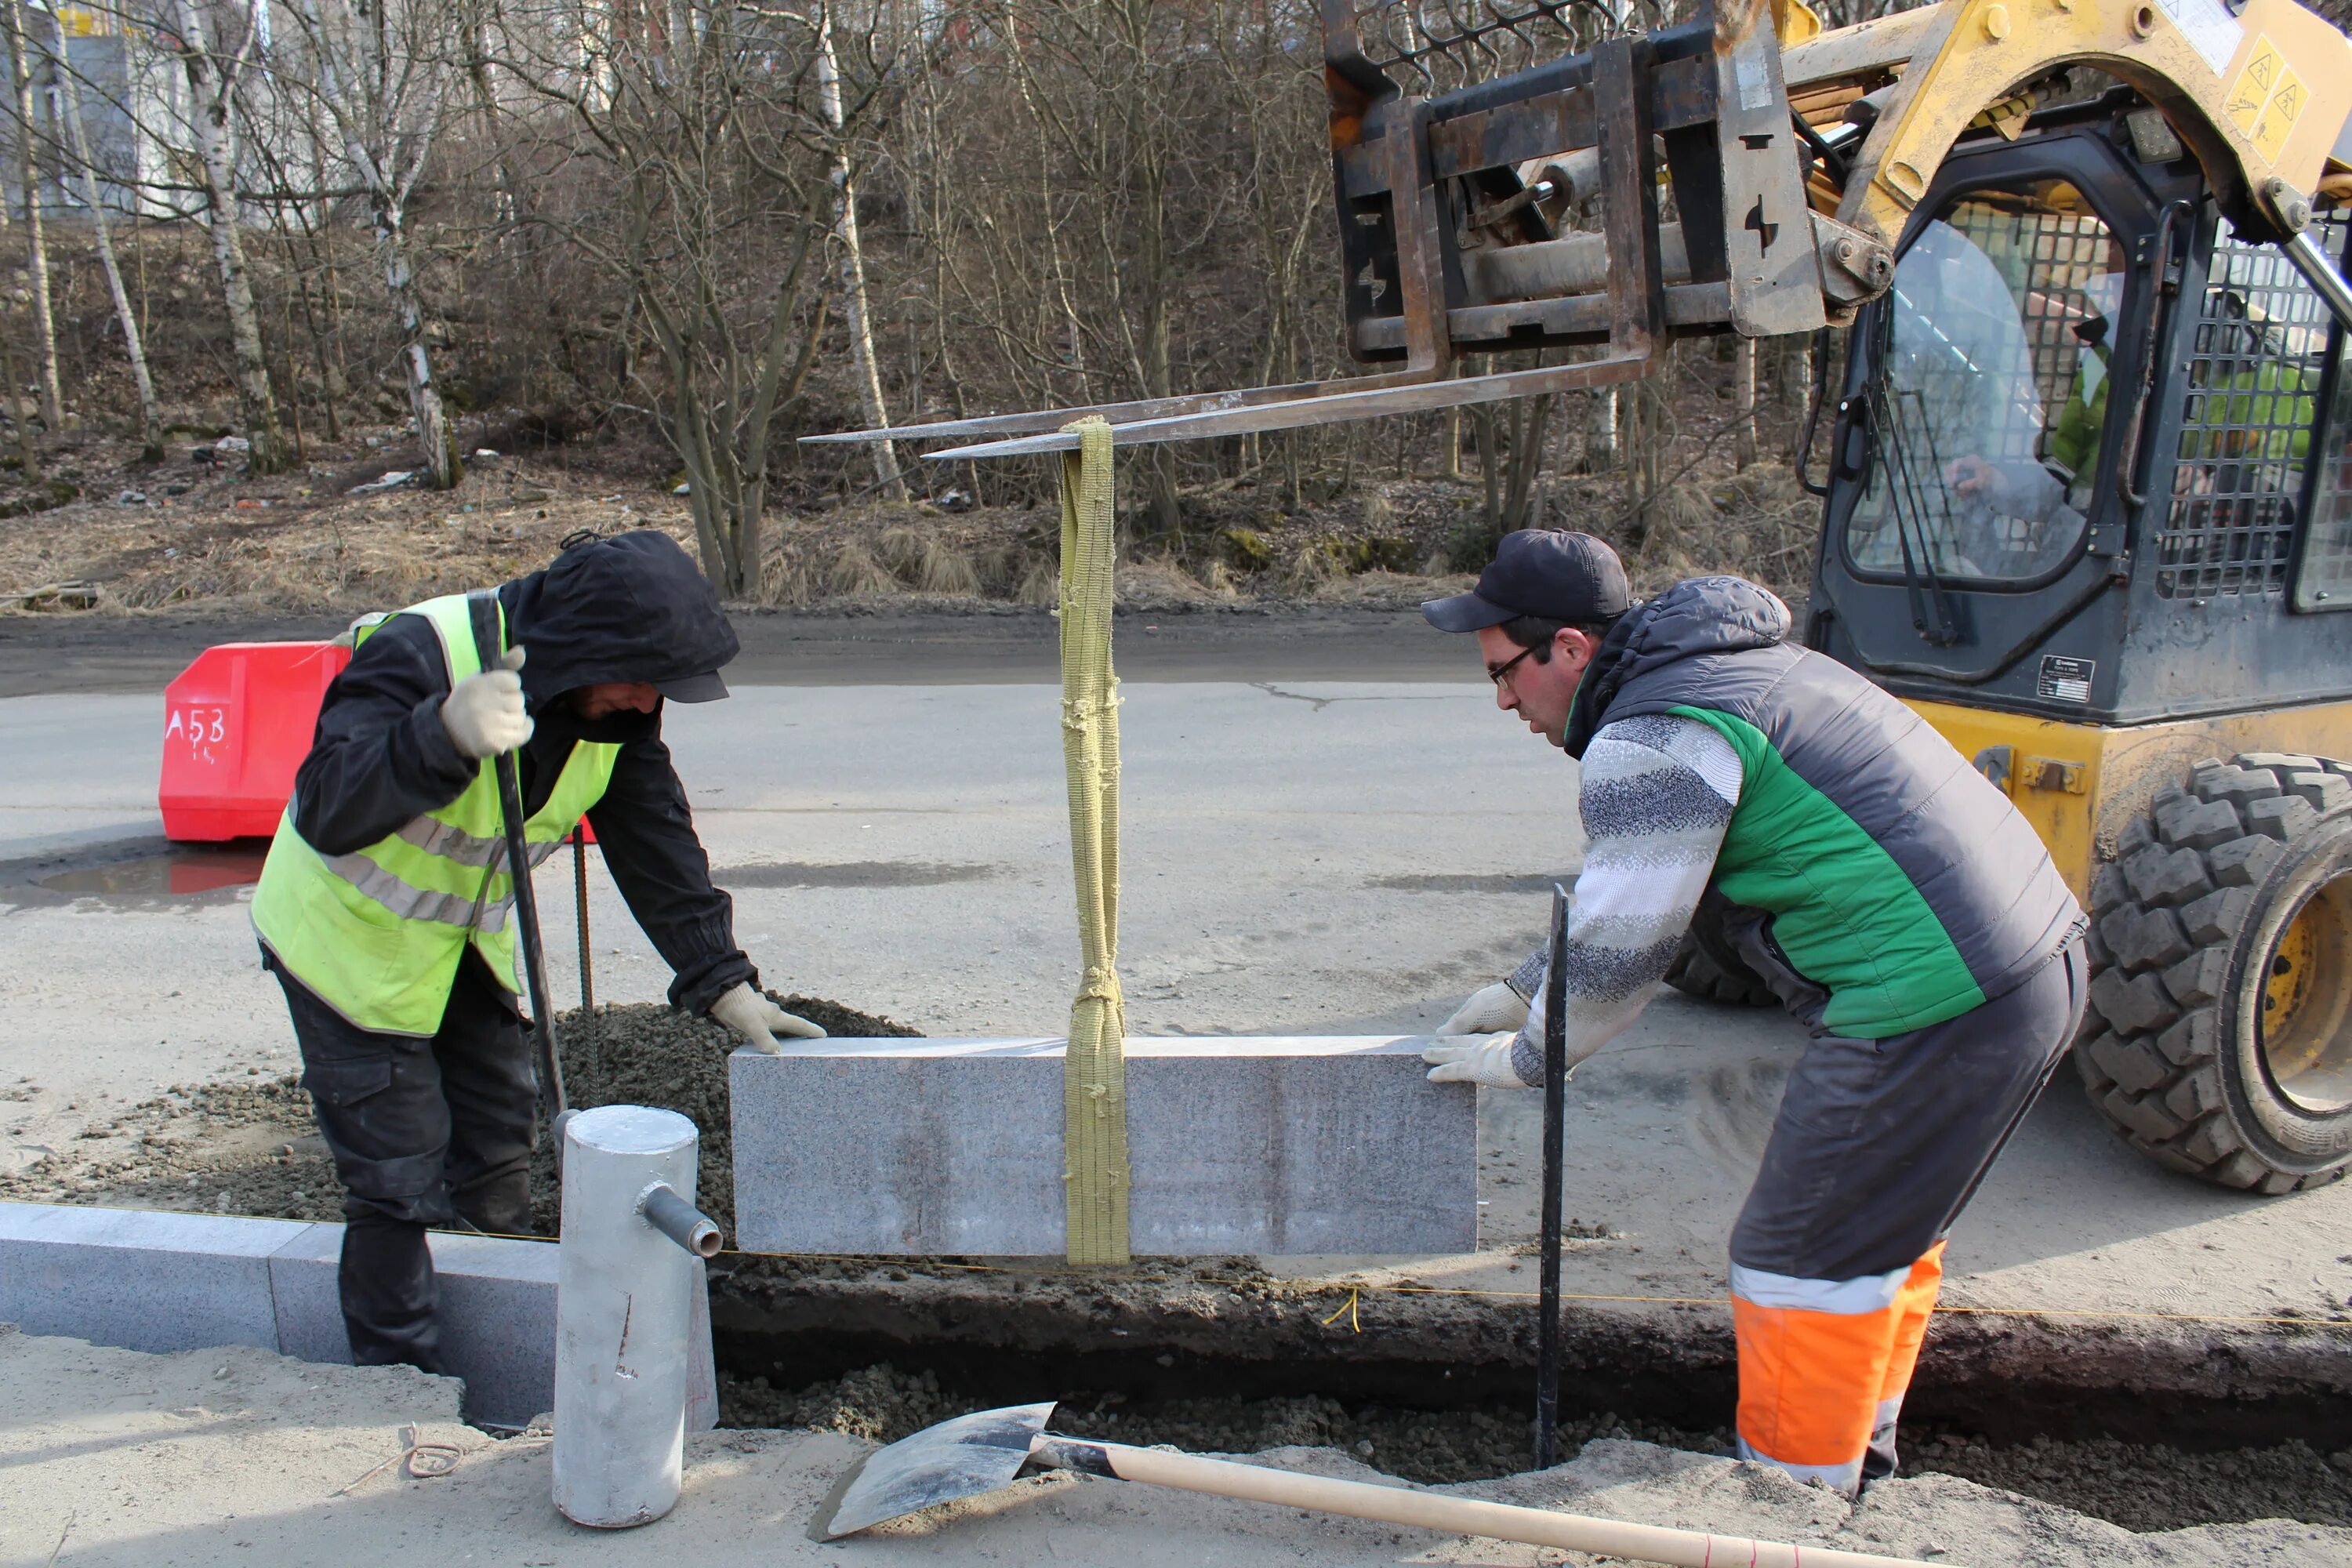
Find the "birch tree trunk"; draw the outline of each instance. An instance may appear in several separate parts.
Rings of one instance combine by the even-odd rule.
[[[386,292],[401,331],[403,362],[412,413],[417,427],[419,444],[430,482],[436,489],[449,489],[462,481],[464,470],[445,404],[433,374],[427,342],[427,317],[411,263],[404,205],[396,194],[378,186],[372,190],[375,241],[383,271]]]
[[[830,180],[835,194],[835,237],[841,253],[844,320],[851,339],[854,374],[868,426],[882,427],[889,424],[879,379],[873,338],[866,273],[856,211],[856,188],[847,137],[844,131],[844,105],[829,5],[820,9],[817,24],[817,70],[822,111],[835,136]],[[872,443],[878,486],[890,500],[903,501],[908,495],[896,458],[893,442]]]
[[[205,177],[205,213],[230,322],[234,377],[249,450],[249,471],[258,476],[282,472],[292,458],[281,435],[268,373],[240,229],[230,115],[242,58],[223,65],[211,52],[198,0],[174,0],[180,58],[191,89],[191,115]]]
[[[9,416],[16,427],[23,478],[28,485],[38,486],[43,482],[44,473],[32,431],[31,416],[24,403],[22,383],[18,375],[16,355],[5,315],[0,313],[0,381],[5,381]],[[5,209],[5,202],[0,202],[0,209]]]
[[[114,250],[102,190],[89,148],[80,109],[78,81],[67,59],[68,47],[63,22],[54,16],[61,108],[72,156],[79,167],[99,254],[131,368],[140,403],[143,461],[157,462],[164,457],[163,420],[140,329]]]
[[[1619,447],[1619,388],[1611,386],[1592,390],[1585,397],[1585,421],[1581,470],[1590,473],[1606,472],[1617,467]]]
[[[16,105],[19,174],[27,234],[28,264],[40,412],[52,439],[63,434],[63,416],[49,272],[46,249],[41,184],[35,152],[35,95],[23,22],[17,0],[0,0],[0,27],[5,27]]]
[[[1756,416],[1758,344],[1754,339],[1742,336],[1736,342],[1734,357],[1734,384],[1735,424],[1734,441],[1736,471],[1743,471],[1755,463],[1757,457]]]
[[[463,466],[433,370],[428,345],[428,319],[415,274],[406,216],[406,201],[433,149],[447,89],[446,74],[415,56],[413,41],[391,37],[386,6],[373,5],[362,13],[340,0],[306,0],[299,9],[312,37],[321,98],[341,137],[344,154],[368,194],[375,248],[389,302],[399,327],[403,369],[425,469],[434,489],[453,489],[463,478]]]
[[[1792,463],[1803,434],[1805,420],[1811,407],[1814,367],[1812,362],[1814,341],[1809,334],[1787,341],[1780,359],[1780,395],[1784,405],[1795,413],[1788,455]]]

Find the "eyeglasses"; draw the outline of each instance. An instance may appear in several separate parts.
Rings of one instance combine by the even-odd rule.
[[[1519,654],[1498,667],[1490,667],[1486,673],[1499,689],[1515,668],[1538,650],[1537,647],[1529,647],[1522,650]]]

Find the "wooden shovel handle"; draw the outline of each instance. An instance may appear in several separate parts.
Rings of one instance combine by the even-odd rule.
[[[1032,1445],[1036,1462],[1202,1493],[1453,1532],[1691,1568],[1938,1568],[1919,1560],[1762,1541],[1596,1518],[1309,1475],[1163,1450],[1069,1438],[1047,1434]]]

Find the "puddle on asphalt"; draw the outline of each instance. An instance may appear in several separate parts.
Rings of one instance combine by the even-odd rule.
[[[16,883],[16,901],[46,904],[86,899],[118,907],[153,908],[230,901],[239,889],[257,882],[268,848],[267,839],[247,839],[218,844],[169,845],[157,840],[158,852],[100,862],[26,868],[32,874],[0,879]]]
[[[712,881],[721,889],[903,888],[981,880],[1005,874],[1002,865],[863,861],[845,863],[760,863],[712,868]]]

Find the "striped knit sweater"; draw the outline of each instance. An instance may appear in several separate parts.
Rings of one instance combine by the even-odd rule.
[[[1590,844],[1575,888],[1566,942],[1566,1058],[1570,1068],[1590,1057],[1636,1018],[1669,964],[1707,883],[1742,786],[1742,763],[1727,741],[1707,724],[1672,715],[1649,715],[1607,724],[1594,735],[1582,759],[1580,812]],[[1532,1003],[1528,1021],[1512,1044],[1511,1070],[1526,1085],[1542,1082],[1548,944],[1530,956],[1507,980],[1512,989]]]

